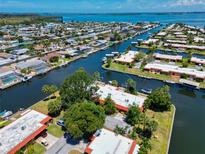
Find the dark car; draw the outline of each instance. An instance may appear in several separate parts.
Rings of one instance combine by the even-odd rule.
[[[57,123],[57,125],[64,127],[65,127],[64,121],[62,120],[58,120]]]

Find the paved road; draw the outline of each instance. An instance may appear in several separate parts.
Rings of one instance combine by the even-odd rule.
[[[129,127],[127,128],[131,129],[131,126],[124,121],[123,117],[120,117],[120,115],[118,116],[117,114],[116,116],[112,117],[114,116],[107,116],[105,120],[104,127],[110,129],[111,130],[115,130],[116,126],[123,127],[121,128]]]
[[[70,138],[69,136],[65,137],[64,136],[62,137],[50,148],[48,150],[46,153],[47,154],[66,154],[70,151],[74,149],[78,149],[78,150],[83,152],[87,144],[82,141],[77,141]]]

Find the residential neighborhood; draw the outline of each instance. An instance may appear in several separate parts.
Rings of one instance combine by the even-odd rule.
[[[40,74],[44,74],[53,69],[57,67],[65,66],[70,62],[74,60],[78,59],[82,57],[86,57],[90,54],[108,47],[119,42],[140,34],[158,26],[158,23],[140,23],[136,24],[126,23],[103,23],[95,22],[91,23],[87,22],[82,23],[74,22],[68,23],[45,23],[26,25],[21,24],[13,26],[9,25],[1,26],[0,29],[1,34],[0,37],[0,67],[7,66],[11,69],[10,70],[21,76],[20,79],[13,81],[12,76],[6,75],[12,80],[5,83],[3,81],[0,88],[4,89],[22,81],[30,79],[35,76]],[[5,74],[0,74],[1,77]]]

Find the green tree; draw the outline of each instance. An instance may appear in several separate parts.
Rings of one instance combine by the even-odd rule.
[[[123,127],[121,127],[117,125],[114,130],[114,131],[116,134],[125,135],[127,133],[128,127],[129,126]]]
[[[78,70],[64,81],[60,89],[60,93],[63,106],[67,108],[68,107],[70,107],[73,103],[78,102],[82,100],[90,100],[92,96],[97,90],[97,89],[94,83],[95,82],[95,78],[91,76],[82,68],[81,68]]]
[[[152,147],[149,139],[145,138],[142,138],[142,142],[140,146],[140,150],[139,154],[148,154],[148,151],[150,151]]]
[[[48,103],[48,111],[50,115],[57,116],[60,114],[61,110],[61,103],[60,99],[55,99],[57,100],[51,101]]]
[[[141,52],[139,52],[139,53],[135,55],[135,60],[136,62],[140,62],[145,56],[145,54]]]
[[[29,144],[26,150],[26,153],[29,154],[33,154],[35,152],[34,148],[34,144],[32,143],[30,144]]]
[[[152,92],[145,101],[144,106],[145,110],[147,109],[151,109],[157,111],[165,111],[170,110],[172,102],[171,104],[171,97],[169,93],[169,87],[167,86],[163,86],[162,88],[158,88],[158,89],[152,91]]]
[[[112,97],[107,97],[105,100],[103,107],[105,111],[105,112],[107,115],[111,115],[115,113],[116,113],[117,109],[116,109],[114,101],[110,98]]]
[[[21,73],[26,74],[30,74],[31,73],[31,69],[29,68],[25,68],[21,70]]]
[[[108,57],[106,67],[109,68],[111,66],[112,60],[113,59],[109,58]]]
[[[113,86],[117,87],[119,85],[117,80],[113,80],[112,83]]]
[[[93,75],[93,76],[96,81],[100,81],[101,79],[101,77],[99,72],[95,72]]]
[[[119,33],[115,32],[114,35],[114,40],[119,41],[123,40],[122,39],[122,37]]]
[[[182,63],[182,67],[188,67],[189,63],[188,59],[183,59]]]
[[[101,106],[97,105],[96,105],[92,102],[86,102],[86,101],[82,103],[77,103],[72,105],[65,113],[64,117],[65,121],[65,126],[68,131],[72,136],[72,137],[76,139],[84,137],[88,137],[92,134],[98,129],[102,128],[105,121],[105,114],[104,110]]]
[[[57,90],[58,92],[58,87],[54,85],[44,85],[42,88],[42,92],[46,94],[52,94],[56,92]]]
[[[52,57],[48,60],[52,63],[55,63],[59,61],[59,57],[57,56],[53,56],[55,57]]]
[[[24,41],[22,36],[20,36],[17,38],[19,43],[23,43]]]
[[[152,120],[148,120],[145,127],[147,130],[151,132],[151,133],[156,131],[158,126],[158,123],[156,121]]]
[[[135,106],[131,106],[128,111],[127,114],[126,120],[127,122],[128,123],[133,126],[136,125],[140,124],[141,122],[141,117],[142,113],[139,108],[140,107]]]
[[[126,82],[126,88],[128,92],[132,94],[136,94],[136,83],[133,79],[129,78]]]

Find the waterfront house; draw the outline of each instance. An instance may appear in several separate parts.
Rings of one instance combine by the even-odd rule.
[[[0,58],[7,59],[9,59],[13,57],[13,55],[5,52],[0,52]]]
[[[154,52],[153,57],[158,60],[173,61],[173,62],[182,61],[182,59],[183,57],[179,55],[173,55],[165,54],[155,53]]]
[[[115,103],[116,108],[119,110],[127,112],[130,106],[135,105],[142,109],[143,109],[143,105],[146,98],[146,97],[139,95],[135,95],[127,93],[122,90],[118,87],[116,87],[106,84],[98,84],[99,89],[96,93],[96,94],[99,98],[99,102],[103,104],[105,100],[107,97],[111,97],[111,98]]]
[[[30,50],[26,48],[22,48],[24,49],[17,49],[12,51],[11,53],[15,55],[19,55],[17,56],[22,55],[28,52]]]
[[[201,81],[205,81],[205,73],[204,71],[200,71],[196,69],[192,68],[185,68],[175,65],[168,64],[162,63],[158,63],[154,62],[152,63],[147,63],[149,64],[145,65],[144,70],[151,72],[149,73],[160,74],[164,74],[169,75],[174,78],[177,79],[179,79],[185,75],[189,78],[194,80],[196,79]]]
[[[162,37],[163,37],[167,35],[167,33],[165,32],[160,32],[156,35]]]
[[[72,57],[79,55],[78,50],[76,49],[70,48],[68,48],[63,51],[57,52],[62,55],[63,58],[67,58]]]
[[[4,67],[0,67],[0,89],[4,89],[11,86],[16,84],[22,81],[22,80],[18,74],[10,68],[6,66]]]
[[[179,39],[181,40],[177,39],[171,40],[167,39],[169,40],[165,40],[165,42],[170,43],[175,43],[182,44],[186,44],[188,42],[184,40]]]
[[[30,60],[20,62],[16,64],[16,69],[20,70],[22,73],[22,70],[28,70],[32,71],[30,73],[33,75],[43,74],[49,71],[50,69],[47,63],[37,58],[32,58],[34,59],[28,59]]]
[[[197,64],[204,65],[205,65],[205,59],[203,58],[196,57],[192,57],[190,61]]]
[[[41,133],[45,131],[47,127],[47,123],[51,120],[51,117],[48,116],[36,111],[32,110],[28,110],[21,114],[21,117],[7,126],[1,129],[0,130],[0,153],[3,154],[13,154],[15,153],[23,147],[25,146],[31,141],[37,138]]]
[[[194,37],[194,42],[199,43],[205,43],[205,38],[199,37]]]
[[[0,66],[2,66],[10,63],[14,61],[11,59],[5,59],[0,57]]]
[[[0,66],[8,64],[12,62],[13,62],[13,60],[14,56],[11,54],[6,53],[4,52],[0,52]]]
[[[128,51],[127,53],[123,54],[119,57],[115,58],[114,61],[119,63],[126,64],[132,64],[135,60],[135,55],[139,53],[136,51],[130,51],[132,50]]]
[[[102,48],[106,46],[107,42],[107,40],[96,40],[93,44],[92,46],[96,48]]]
[[[166,47],[180,48],[186,49],[190,49],[201,50],[199,51],[205,50],[205,46],[190,45],[178,44],[172,44],[168,43],[170,44],[166,43],[163,45]]]
[[[98,130],[92,137],[90,142],[86,148],[85,151],[86,154],[103,154],[115,154],[113,153],[120,154],[138,154],[139,152],[140,147],[136,142],[136,141],[116,133],[104,128]]]
[[[160,40],[158,39],[151,38],[147,40],[142,42],[142,44],[147,45],[151,44],[155,44]]]
[[[90,46],[85,45],[77,47],[78,52],[81,53],[85,53],[90,52],[92,48]]]
[[[61,56],[62,55],[56,52],[52,52],[54,53],[50,53],[46,54],[43,58],[42,56],[42,60],[48,63],[52,62],[50,60],[53,58],[57,57],[59,59]]]

